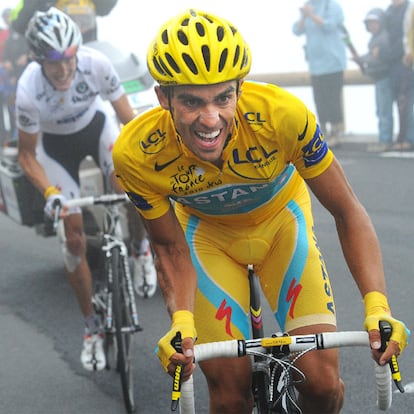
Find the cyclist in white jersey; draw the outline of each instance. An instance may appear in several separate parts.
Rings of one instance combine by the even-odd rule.
[[[53,7],[46,12],[37,12],[30,21],[26,34],[27,41],[34,61],[28,65],[18,82],[16,105],[17,124],[19,131],[19,161],[26,175],[45,196],[45,213],[52,216],[56,199],[64,206],[67,199],[80,197],[79,169],[80,163],[87,155],[92,156],[116,191],[121,191],[113,173],[112,148],[119,131],[118,122],[103,101],[108,99],[122,124],[128,123],[134,115],[118,76],[109,60],[101,53],[81,45],[82,37],[78,26],[64,13]],[[86,258],[86,241],[84,233],[81,211],[75,208],[64,212],[64,221],[67,240],[62,245],[63,256],[67,275],[85,319],[85,334],[81,360],[87,370],[103,369],[105,365],[99,322],[93,311],[91,273]],[[146,266],[136,266],[137,273],[145,269],[152,295],[156,286],[156,274],[148,242],[141,222],[132,221],[133,213],[129,224],[133,239],[141,241],[135,244],[136,254],[141,253]],[[137,277],[136,284],[140,283]]]

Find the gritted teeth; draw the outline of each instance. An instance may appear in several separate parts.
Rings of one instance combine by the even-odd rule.
[[[206,139],[213,139],[217,138],[220,133],[220,129],[217,130],[209,133],[208,133],[197,131],[196,130],[196,134],[201,138]]]

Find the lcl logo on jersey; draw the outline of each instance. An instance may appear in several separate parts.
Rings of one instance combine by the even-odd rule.
[[[144,153],[151,154],[159,153],[164,146],[166,137],[166,132],[162,131],[159,128],[148,135],[146,139],[140,141],[140,145],[141,149]]]
[[[262,118],[263,115],[259,112],[247,112],[243,114],[245,119],[246,120],[253,131],[257,131],[261,129],[266,122],[266,120]]]
[[[244,117],[249,124],[264,125],[262,124],[266,122],[266,120],[262,119],[262,114],[259,112],[246,112],[244,115]]]
[[[279,151],[276,149],[265,149],[262,145],[251,147],[245,150],[234,149],[232,153],[232,162],[228,161],[228,166],[233,172],[241,177],[254,179],[257,180],[267,180],[273,173],[277,165],[277,159],[275,154]]]

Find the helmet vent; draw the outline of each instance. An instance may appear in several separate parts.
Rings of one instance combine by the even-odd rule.
[[[56,39],[61,46],[62,44],[62,38],[59,27],[56,27],[56,25],[53,29],[55,37],[56,37]]]
[[[169,43],[168,38],[168,31],[166,30],[164,30],[161,36],[162,40],[162,41],[166,46]]]
[[[161,57],[159,58],[159,62],[162,68],[166,74],[169,74],[167,75],[171,77],[173,76],[171,72],[167,66],[163,61]]]
[[[219,66],[218,68],[219,72],[222,72],[225,67],[225,65],[227,61],[228,54],[228,50],[226,47],[222,52],[220,57]]]
[[[153,61],[154,66],[159,73],[164,76],[167,74],[165,72],[159,64],[157,59],[154,56]]]
[[[172,68],[176,73],[180,73],[181,72],[180,69],[177,64],[173,57],[168,53],[166,53],[165,56],[168,62]]]
[[[247,50],[245,47],[244,50],[243,57],[241,61],[240,69],[242,69],[247,66],[248,66],[249,60],[248,62],[248,57]]]
[[[211,58],[210,51],[209,47],[207,45],[203,45],[202,48],[202,53],[204,61],[205,66],[208,71],[210,71]]]
[[[197,33],[198,33],[200,37],[204,37],[205,35],[205,30],[203,25],[199,22],[196,23],[196,27]]]
[[[235,51],[235,53],[233,61],[233,67],[235,67],[240,57],[240,48],[238,44]]]
[[[197,75],[198,73],[198,72],[197,68],[193,60],[188,54],[184,53],[183,52],[182,57],[186,64],[193,74]]]
[[[185,33],[181,30],[179,30],[177,34],[177,36],[179,40],[183,45],[187,46],[189,42],[188,43],[188,38]]]
[[[217,37],[218,41],[222,41],[224,37],[224,28],[222,26],[218,26],[220,27],[217,27]]]

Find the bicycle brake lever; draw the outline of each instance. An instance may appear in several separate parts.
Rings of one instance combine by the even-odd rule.
[[[174,375],[173,382],[173,386],[171,400],[171,411],[176,411],[178,407],[181,394],[182,370],[182,365],[177,365]],[[177,332],[175,336],[171,341],[171,344],[177,352],[182,353],[181,340],[182,340],[181,336],[181,332]]]
[[[53,203],[54,212],[53,223],[53,231],[56,233],[57,228],[59,219],[60,212],[62,208],[62,204],[61,204],[60,200],[56,199]]]
[[[391,371],[392,377],[397,388],[403,394],[405,391],[402,381],[401,375],[397,358],[394,354],[389,362],[389,364]],[[389,342],[391,335],[392,331],[392,327],[388,322],[384,321],[379,321],[379,327],[381,339],[381,345],[380,352],[384,352]]]

